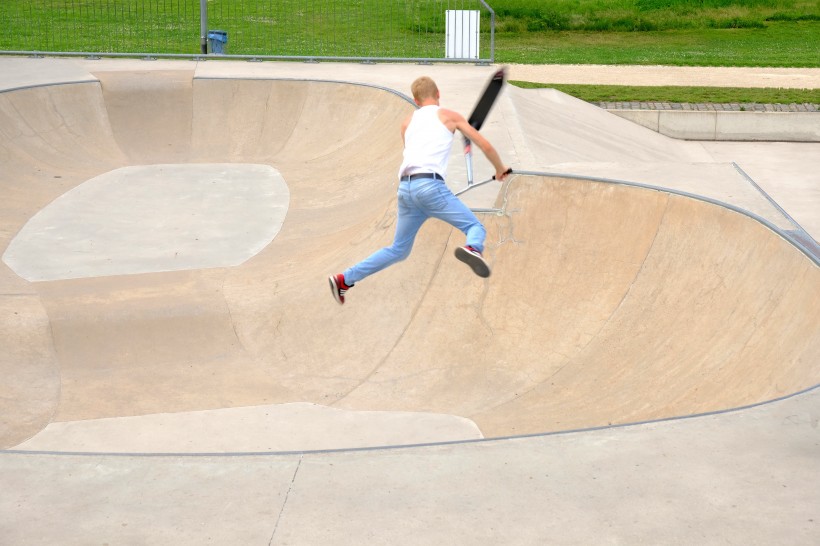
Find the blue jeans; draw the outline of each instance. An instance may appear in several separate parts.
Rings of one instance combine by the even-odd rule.
[[[423,223],[429,218],[436,218],[446,222],[462,231],[466,236],[466,244],[483,252],[486,230],[472,211],[457,198],[442,180],[431,179],[418,179],[408,182],[400,182],[398,193],[398,216],[394,240],[391,246],[380,249],[367,258],[343,272],[346,284],[351,285],[409,256],[416,236]]]

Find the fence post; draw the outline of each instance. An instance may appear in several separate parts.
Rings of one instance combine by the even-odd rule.
[[[495,12],[488,3],[484,0],[480,0],[481,4],[489,11],[490,15],[490,63],[494,65],[495,59]]]
[[[207,0],[200,0],[200,50],[203,55],[208,54],[207,47]]]

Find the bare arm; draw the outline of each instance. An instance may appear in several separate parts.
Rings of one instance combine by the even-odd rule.
[[[405,144],[405,134],[408,127],[412,119],[412,115],[411,113],[404,121],[401,127],[401,135],[403,144]]]
[[[474,128],[469,123],[462,115],[454,111],[441,108],[439,111],[439,117],[444,125],[451,131],[458,130],[467,138],[478,146],[494,167],[496,171],[495,178],[498,180],[504,180],[509,173],[509,167],[504,164],[498,153],[489,141],[484,137]]]

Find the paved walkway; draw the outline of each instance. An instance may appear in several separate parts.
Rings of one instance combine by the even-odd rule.
[[[762,88],[820,89],[820,68],[725,67],[624,66],[610,65],[522,65],[510,65],[510,79],[539,83],[560,84],[657,86],[684,86]],[[658,110],[733,111],[786,112],[820,112],[820,103],[788,104],[734,103],[723,104],[703,103],[678,103],[662,101],[599,101],[593,103],[602,108],[610,109]]]
[[[630,66],[606,65],[519,65],[511,65],[510,79],[544,83],[620,85],[651,86],[692,86],[765,88],[820,89],[820,68],[727,67]]]

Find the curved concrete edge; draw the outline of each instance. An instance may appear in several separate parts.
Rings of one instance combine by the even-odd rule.
[[[341,546],[375,543],[402,545],[457,543],[494,544],[682,544],[816,544],[820,490],[817,484],[818,391],[764,408],[691,420],[544,437],[451,446],[425,446],[402,450],[255,456],[155,457],[97,455],[86,457],[0,452],[1,513],[8,516],[0,527],[0,537],[10,544],[107,542],[111,543],[332,544]]]
[[[797,228],[792,230],[783,229],[771,221],[751,211],[721,200],[698,194],[676,189],[638,182],[600,177],[554,172],[515,170],[515,174],[561,178],[583,181],[597,182],[642,188],[681,196],[716,205],[744,215],[762,224],[791,244],[818,266],[820,266],[820,247],[814,240],[794,219],[781,209],[781,214]],[[760,190],[763,196],[770,200],[769,196]],[[497,209],[489,212],[498,213]],[[777,205],[773,200],[773,204]]]
[[[430,445],[483,439],[478,426],[471,420],[457,416],[424,412],[361,411],[340,409],[306,402],[269,405],[65,422],[53,422],[35,436],[10,450],[16,452],[47,452],[55,454],[80,453],[157,454],[197,454],[276,453],[345,451],[352,449],[377,449],[385,446]]]
[[[0,80],[0,93],[22,90],[31,88],[55,85],[98,82],[99,80],[78,64],[62,62],[56,59],[35,59],[15,57],[6,57],[0,56],[0,63],[3,68],[3,76]]]
[[[820,113],[812,112],[760,112],[629,110],[606,110],[611,113],[662,134],[674,138],[688,140],[723,141],[767,141],[790,142],[820,142]]]
[[[307,403],[293,403],[247,408],[234,408],[167,415],[130,417],[59,423],[50,425],[39,434],[11,449],[0,450],[0,454],[41,455],[73,457],[178,457],[182,458],[223,457],[254,457],[389,452],[441,447],[453,447],[575,435],[662,425],[682,421],[691,421],[747,412],[805,397],[814,398],[820,396],[820,383],[802,390],[772,399],[741,406],[693,414],[615,424],[536,433],[484,437],[473,421],[462,417],[442,414],[411,412],[353,411]],[[228,448],[197,450],[192,446],[176,450],[129,450],[127,445],[120,445],[117,450],[97,449],[78,449],[80,443],[103,433],[134,434],[122,430],[141,420],[159,422],[163,419],[193,422],[202,417],[208,420],[208,426],[221,425],[240,416],[260,412],[279,412],[279,419],[289,415],[300,420],[297,425],[308,425],[312,431],[301,435],[314,434],[322,427],[335,426],[348,420],[350,426],[364,425],[370,439],[400,437],[395,443],[385,442],[362,445],[323,447],[318,445],[335,443],[325,438],[313,439],[317,447],[283,448],[273,448],[242,450]],[[342,442],[357,443],[355,437],[351,442],[350,427],[340,431],[333,431],[332,439],[346,438]],[[402,427],[399,433],[376,430],[391,422]],[[53,447],[57,445],[64,446],[66,438],[75,449]],[[224,445],[236,446],[235,437],[231,437]],[[449,439],[434,439],[437,435],[450,434]],[[429,426],[428,430],[418,429],[419,425]],[[186,437],[174,441],[187,441]],[[97,437],[106,442],[111,440]]]
[[[340,84],[365,87],[387,92],[397,96],[403,99],[415,107],[418,108],[413,99],[405,93],[393,88],[366,82],[340,79],[336,80],[332,79],[303,78],[289,77],[278,77],[267,75],[262,75],[242,74],[234,76],[229,73],[224,73],[220,74],[194,75],[193,81],[222,80],[238,81],[247,80],[283,82],[281,81]],[[199,69],[194,74],[200,74]]]

